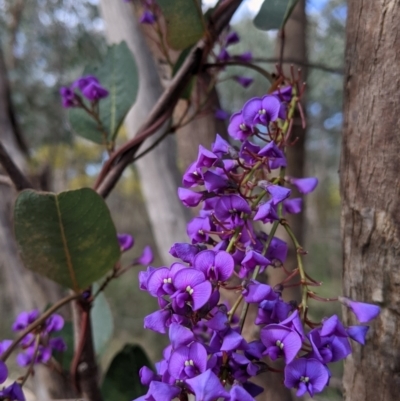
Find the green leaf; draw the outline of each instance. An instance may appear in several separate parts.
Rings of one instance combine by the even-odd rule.
[[[285,24],[298,0],[264,0],[259,12],[254,19],[254,24],[258,29],[263,30],[270,30],[281,29]]]
[[[140,383],[139,370],[144,366],[151,368],[151,364],[147,356],[141,347],[133,344],[126,344],[122,350],[114,357],[106,373],[104,380],[102,384],[101,391],[105,401],[121,401],[132,400],[146,394],[147,388]]]
[[[100,278],[113,267],[120,257],[120,250],[114,225],[107,206],[103,199],[93,189],[83,188],[78,190],[62,192],[58,194],[28,190],[22,191],[17,198],[14,211],[14,217],[15,233],[21,255],[26,267],[53,280],[61,285],[77,290],[84,289]]]
[[[99,79],[101,85],[109,91],[109,96],[99,101],[99,109],[101,124],[100,129],[98,124],[94,119],[81,109],[77,108],[70,109],[69,114],[69,119],[72,129],[79,135],[98,144],[104,144],[106,136],[108,141],[113,141],[116,137],[126,115],[134,103],[136,99],[139,84],[137,67],[131,52],[124,41],[108,47],[107,53],[103,62],[98,67],[92,66],[88,66],[84,71],[89,71]]]
[[[108,302],[103,292],[101,292],[95,299],[90,313],[95,351],[97,355],[101,355],[105,349],[108,343],[112,336],[114,329],[114,325],[112,312]],[[92,288],[92,293],[96,293],[99,287],[99,285],[95,282]]]
[[[53,355],[56,360],[60,363],[64,371],[69,371],[70,367],[74,354],[74,342],[73,327],[72,322],[67,321],[64,325],[63,329],[56,334],[60,337],[66,342],[67,348],[64,352],[53,351]]]
[[[167,41],[171,48],[178,50],[187,48],[197,42],[203,35],[205,31],[205,25],[199,2],[196,0],[156,0],[165,18],[167,26]]]

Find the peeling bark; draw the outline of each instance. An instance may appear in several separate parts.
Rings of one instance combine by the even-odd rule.
[[[378,303],[382,308],[381,315],[371,324],[366,346],[355,345],[353,354],[345,361],[344,379],[345,401],[394,401],[399,399],[400,377],[400,289],[400,271],[398,266],[400,257],[400,164],[399,160],[400,140],[398,133],[400,110],[399,96],[400,80],[399,58],[400,50],[399,20],[400,16],[400,3],[395,0],[383,0],[378,2],[350,1],[348,8],[344,104],[344,129],[340,170],[342,203],[343,279],[344,295],[361,301]],[[354,317],[344,309],[345,324],[357,324]]]

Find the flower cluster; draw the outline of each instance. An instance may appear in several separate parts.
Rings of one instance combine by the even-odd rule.
[[[92,102],[96,102],[99,100],[107,97],[109,93],[105,88],[100,85],[99,80],[95,76],[91,75],[87,75],[76,80],[71,86],[67,87],[61,87],[60,92],[63,107],[67,108],[76,107],[82,107],[82,101],[79,95],[75,91],[77,88],[85,98]]]
[[[307,300],[318,296],[308,288],[317,282],[306,275],[301,260],[301,249],[284,217],[285,213],[298,213],[302,207],[302,198],[291,198],[291,188],[295,186],[302,195],[314,190],[318,182],[316,178],[295,178],[285,176],[286,159],[285,148],[289,141],[291,122],[298,100],[296,85],[289,85],[263,97],[250,99],[239,112],[231,117],[228,133],[239,145],[233,145],[218,135],[210,150],[200,146],[197,160],[189,166],[183,176],[183,187],[178,190],[179,199],[186,207],[202,207],[197,216],[188,223],[187,232],[191,242],[174,244],[169,252],[179,260],[168,267],[150,267],[139,275],[140,288],[158,299],[160,309],[145,318],[145,328],[169,335],[170,344],[164,351],[162,360],[156,364],[156,373],[144,366],[140,373],[142,383],[149,386],[148,393],[136,400],[186,400],[189,394],[194,394],[197,400],[210,401],[221,399],[235,401],[252,400],[264,390],[251,382],[251,378],[269,369],[268,361],[283,360],[285,366],[283,373],[285,387],[296,388],[299,397],[307,392],[312,396],[328,386],[330,375],[328,364],[341,360],[351,353],[351,339],[364,344],[368,326],[344,327],[336,314],[324,319],[318,324],[307,319]],[[284,268],[289,278],[300,276],[303,296],[301,304],[283,301],[282,295],[287,279],[273,288],[258,280],[261,273],[272,266]],[[274,236],[279,224],[287,230],[297,249],[298,267],[290,273],[284,267],[288,247],[285,242]],[[249,342],[242,335],[248,304],[257,304],[258,312],[254,322],[260,329],[259,339]],[[380,313],[377,306],[340,298],[355,314],[361,323],[369,321]],[[230,309],[221,299],[221,289],[238,293],[238,299]],[[254,226],[257,221],[270,225],[269,234],[257,231]],[[242,306],[240,320],[234,313]]]
[[[64,320],[59,314],[53,314],[45,320],[43,324],[37,327],[34,331],[27,334],[19,344],[23,351],[16,356],[16,361],[20,366],[29,368],[25,377],[27,378],[31,373],[32,365],[40,363],[49,363],[53,351],[63,352],[68,348],[61,337],[52,337],[53,333],[58,332],[64,327]],[[12,326],[13,332],[20,332],[24,330],[39,318],[40,313],[37,309],[30,311],[24,311],[19,314]],[[0,390],[0,400],[4,399],[10,401],[26,401],[22,390],[22,386],[20,382],[14,382],[13,384]],[[8,371],[6,364],[0,360],[0,383],[2,383],[7,379]],[[0,342],[0,357],[10,347],[13,342],[12,340],[4,340]]]
[[[64,320],[62,316],[58,314],[52,314],[36,332],[27,334],[21,342],[22,352],[18,354],[16,359],[18,364],[22,367],[26,367],[34,363],[46,363],[50,360],[53,351],[64,352],[67,348],[66,344],[61,337],[53,337],[53,333],[61,331],[64,325]],[[19,314],[12,326],[12,331],[19,332],[23,330],[39,318],[40,314],[39,310],[35,309],[29,312],[25,311]],[[11,340],[5,340],[3,343],[11,344]]]

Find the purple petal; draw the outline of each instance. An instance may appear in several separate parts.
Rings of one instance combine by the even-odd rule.
[[[212,286],[210,282],[206,281],[196,286],[195,285],[194,291],[192,295],[193,303],[193,310],[195,311],[199,309],[207,303],[210,298],[212,291]]]
[[[243,107],[242,111],[243,121],[247,126],[251,127],[258,123],[259,119],[260,113],[263,109],[262,104],[262,99],[260,98],[253,98],[249,100],[248,100]]]
[[[216,375],[209,369],[200,375],[190,379],[186,380],[186,382],[189,387],[194,393],[197,401],[214,401],[220,397],[228,401],[230,397],[228,392],[226,392],[220,381]]]
[[[329,379],[329,374],[326,368],[322,363],[317,360],[313,359],[308,359],[306,363],[305,375],[309,378],[315,392],[321,392],[327,384]]]
[[[380,307],[376,305],[360,302],[354,301],[348,298],[343,297],[339,297],[339,301],[348,307],[353,312],[360,323],[366,323],[372,320],[378,316],[380,312]]]
[[[204,175],[204,185],[208,192],[212,192],[220,190],[226,188],[228,182],[227,178],[216,173],[212,171],[206,171]]]
[[[202,249],[198,246],[185,243],[175,243],[171,248],[169,252],[171,255],[182,260],[183,261],[192,264],[195,257],[201,250]]]
[[[194,207],[198,205],[204,197],[203,193],[199,192],[195,192],[185,188],[178,188],[178,197],[181,201],[184,206],[189,207]]]
[[[323,321],[323,324],[321,329],[320,330],[320,334],[322,337],[327,336],[334,335],[343,337],[347,337],[347,334],[344,328],[337,315],[334,315],[329,318]]]
[[[177,387],[172,385],[156,381],[152,381],[150,384],[148,394],[153,398],[146,398],[146,400],[153,401],[159,400],[168,401],[172,401],[176,397],[177,397],[181,390]]]
[[[151,382],[151,381],[155,380],[157,376],[155,374],[151,369],[146,366],[144,366],[139,370],[139,374],[141,382],[143,385],[148,386]]]
[[[245,340],[244,339],[239,333],[232,329],[231,329],[224,335],[222,344],[220,350],[223,351],[231,351],[239,349],[245,344]]]
[[[189,344],[194,341],[194,335],[192,331],[188,328],[176,323],[171,323],[170,327],[169,328],[169,338],[173,349],[176,349],[181,346],[185,346]]]
[[[239,35],[235,32],[230,32],[226,38],[226,46],[238,43],[240,40],[240,39]]]
[[[230,144],[225,140],[218,134],[217,133],[215,141],[212,145],[212,149],[213,153],[217,154],[217,155],[221,156],[225,154],[229,153],[229,149],[231,148]]]
[[[239,83],[243,88],[247,88],[248,87],[253,83],[254,79],[250,77],[240,76],[234,76],[235,81]]]
[[[214,114],[214,116],[216,119],[224,121],[225,120],[229,118],[229,113],[224,110],[220,109],[217,109]],[[213,151],[214,153],[214,150]]]
[[[277,213],[275,204],[274,204],[271,199],[270,201],[263,203],[260,204],[254,217],[255,222],[256,221],[260,220],[266,223],[266,222],[270,222],[279,220],[279,217]]]
[[[8,375],[8,369],[6,365],[3,361],[0,361],[0,383],[2,383],[7,379]]]
[[[230,121],[228,128],[228,134],[234,139],[243,141],[247,139],[248,137],[252,135],[252,131],[249,125],[246,124],[243,119],[243,115],[241,111],[232,115]]]
[[[242,387],[238,385],[235,385],[231,388],[230,393],[230,401],[255,401],[255,399]]]
[[[139,282],[139,289],[148,291],[147,282],[150,276],[156,269],[156,268],[149,266],[148,266],[146,271],[140,271],[138,276]]]
[[[271,95],[275,95],[276,96],[283,101],[288,102],[290,102],[292,98],[292,88],[291,86],[287,86],[283,88],[280,88],[277,90],[271,93]]]
[[[189,286],[193,288],[198,285],[206,281],[205,275],[202,272],[192,268],[186,268],[181,270],[175,275],[174,279],[174,283],[176,288],[181,290],[185,290]]]
[[[221,281],[225,281],[229,279],[233,272],[234,268],[234,264],[235,264],[232,256],[228,253],[224,251],[220,251],[216,253],[215,258],[215,268],[218,274],[218,280]]]
[[[25,401],[25,397],[22,390],[21,385],[15,382],[14,383],[0,391],[0,397],[14,401]]]
[[[153,262],[154,258],[154,256],[152,250],[150,246],[145,246],[143,250],[141,255],[135,260],[135,264],[139,264],[144,266],[148,265]]]
[[[262,106],[263,110],[265,110],[266,121],[267,123],[277,120],[281,105],[279,100],[275,96],[271,95],[267,95],[262,98]]]
[[[229,60],[231,56],[225,48],[222,48],[220,52],[217,57],[217,60],[221,61],[225,61]]]
[[[47,319],[45,324],[46,326],[46,331],[49,333],[59,331],[64,327],[64,320],[62,316],[58,314],[53,314]]]
[[[206,276],[207,276],[209,268],[214,265],[215,257],[215,252],[211,250],[204,250],[196,255],[193,262],[193,267],[198,270],[202,272]]]
[[[311,192],[315,189],[318,184],[318,179],[314,177],[310,177],[308,178],[301,178],[297,179],[293,178],[290,179],[290,183],[296,187],[299,192],[303,194],[307,194]]]
[[[291,192],[290,189],[277,185],[268,185],[266,188],[267,192],[271,195],[271,200],[274,205],[276,205],[284,200],[289,197]]]
[[[54,349],[59,352],[63,352],[67,350],[67,345],[64,340],[64,339],[60,337],[55,337],[57,338],[51,338],[49,342],[50,347]]]
[[[203,183],[203,179],[200,170],[199,172],[196,166],[196,162],[193,162],[187,169],[183,175],[183,178],[182,183],[185,187],[189,188],[195,186],[200,185]]]
[[[132,236],[128,234],[117,234],[118,241],[120,246],[121,252],[124,252],[132,248],[134,244],[134,240]]]
[[[106,97],[109,95],[109,92],[99,84],[95,82],[91,82],[86,86],[82,89],[82,93],[87,99],[91,101],[95,101]]]
[[[154,14],[149,10],[145,10],[141,16],[139,22],[142,24],[150,24],[148,25],[154,24],[154,23],[156,20],[156,18]]]
[[[355,341],[363,345],[365,345],[365,341],[366,335],[369,329],[369,326],[349,326],[346,331],[349,337]]]
[[[303,202],[301,198],[293,198],[291,199],[287,199],[283,201],[283,209],[285,213],[294,214],[300,213],[302,209],[303,203]]]
[[[218,159],[217,155],[205,148],[201,145],[199,145],[199,149],[197,161],[196,166],[197,168],[206,167],[211,167]]]
[[[172,313],[171,311],[167,310],[161,310],[154,312],[144,318],[144,328],[147,329],[164,334],[166,333],[167,323],[171,317]]]
[[[246,302],[253,303],[258,303],[265,299],[272,292],[272,288],[268,285],[266,284],[262,284],[254,280],[251,280],[244,291],[241,293],[243,294],[246,301]]]

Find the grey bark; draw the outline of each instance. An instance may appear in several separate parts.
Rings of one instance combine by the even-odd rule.
[[[63,292],[56,284],[25,269],[19,257],[13,231],[12,218],[13,206],[17,193],[11,185],[0,184],[0,265],[3,289],[6,293],[11,306],[11,311],[7,310],[8,316],[15,316],[22,311],[37,308],[42,310],[51,302],[55,302],[63,296]],[[26,159],[18,143],[16,135],[16,127],[11,104],[8,80],[2,52],[0,50],[0,139],[10,155],[21,170],[26,170]],[[35,371],[34,383],[36,396],[42,400],[72,396],[69,386],[59,374],[43,366],[38,366]]]
[[[177,192],[179,172],[176,163],[174,137],[168,136],[154,149],[136,163],[140,177],[142,191],[159,253],[163,261],[167,263],[173,260],[168,251],[173,243],[187,241],[186,230],[186,224],[189,214],[180,203],[177,197]],[[161,94],[163,89],[159,78],[158,71],[139,25],[131,4],[112,0],[101,0],[100,9],[106,24],[107,35],[109,42],[113,43],[125,40],[135,57],[139,73],[139,91],[136,103],[128,115],[126,121],[129,136],[133,137],[151,109]],[[142,149],[146,149],[164,132],[165,126],[158,133],[144,143]]]
[[[370,325],[366,346],[355,345],[353,355],[346,360],[343,378],[346,401],[394,401],[399,399],[400,379],[400,290],[400,272],[399,268],[400,252],[400,160],[400,137],[398,133],[400,110],[399,94],[400,82],[399,56],[400,52],[400,36],[399,32],[400,4],[398,0],[384,0],[377,2],[350,1],[348,8],[344,101],[344,127],[340,170],[342,203],[343,285],[344,295],[360,301],[379,303],[382,308],[380,317]],[[344,316],[346,324],[356,324],[356,319],[345,309]]]

